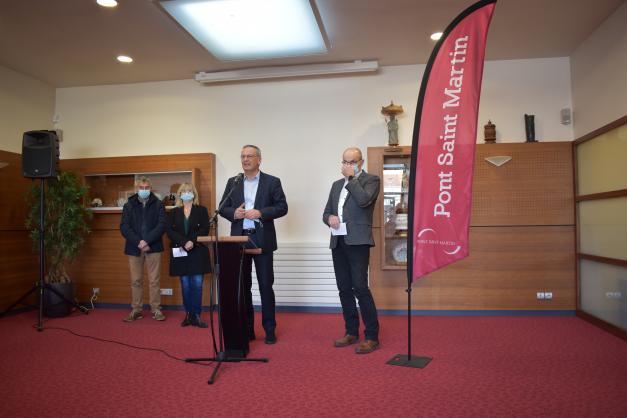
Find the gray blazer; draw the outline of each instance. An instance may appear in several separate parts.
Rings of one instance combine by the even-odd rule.
[[[354,178],[347,183],[346,187],[348,194],[343,207],[343,220],[347,225],[347,234],[344,238],[344,242],[348,245],[365,245],[374,246],[374,241],[372,235],[373,212],[380,188],[380,181],[379,177],[362,171],[358,177]],[[323,215],[323,222],[329,226],[328,220],[330,215],[338,216],[338,204],[341,191],[345,181],[343,178],[333,183]],[[331,250],[337,246],[337,236],[331,235],[330,244]]]

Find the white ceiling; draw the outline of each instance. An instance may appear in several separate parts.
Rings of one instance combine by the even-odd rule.
[[[94,85],[193,78],[195,72],[282,65],[377,59],[383,66],[426,63],[434,43],[428,38],[431,33],[442,29],[474,0],[312,0],[318,10],[331,46],[329,53],[315,56],[256,61],[220,62],[194,40],[152,0],[119,0],[119,6],[112,9],[102,8],[93,0],[0,0],[0,64],[58,87]],[[622,4],[625,0],[498,0],[489,34],[486,55],[487,60],[517,59],[568,56],[608,17]],[[131,55],[136,61],[129,65],[119,63],[114,59],[119,54]]]

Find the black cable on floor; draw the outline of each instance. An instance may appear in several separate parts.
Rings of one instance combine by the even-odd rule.
[[[75,336],[83,338],[91,339],[96,341],[116,344],[134,349],[141,350],[158,352],[162,354],[171,359],[179,361],[185,362],[185,359],[174,356],[170,354],[166,351],[162,349],[137,346],[118,341],[101,338],[88,335],[79,334],[69,329],[60,327],[51,327],[49,326],[45,329],[60,330],[65,331]],[[214,362],[209,362],[207,363],[194,363],[203,366],[209,366]],[[32,326],[35,328],[38,326],[36,324]]]

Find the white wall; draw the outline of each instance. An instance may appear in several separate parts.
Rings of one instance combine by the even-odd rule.
[[[323,242],[328,240],[328,231],[320,220],[331,182],[339,177],[339,163],[343,149],[355,145],[363,148],[387,145],[387,130],[380,108],[392,101],[405,107],[405,114],[399,118],[399,137],[402,145],[410,145],[417,96],[424,66],[383,67],[377,75],[276,81],[212,86],[202,86],[190,80],[122,85],[57,89],[56,113],[62,118],[58,126],[64,130],[64,140],[61,145],[61,158],[212,152],[217,156],[217,185],[219,198],[228,177],[240,172],[239,152],[242,145],[249,143],[259,145],[263,154],[262,170],[281,177],[290,208],[288,216],[276,222],[280,242]],[[488,62],[485,68],[479,122],[479,138],[483,135],[483,126],[489,118],[497,125],[498,142],[523,142],[525,137],[523,113],[536,114],[536,137],[541,140],[573,140],[572,128],[559,123],[559,109],[571,106],[569,61],[566,57],[549,59]]]
[[[574,122],[575,138],[580,137],[627,114],[627,2],[626,2],[582,43],[571,56],[572,88],[574,111],[573,116]]]
[[[54,87],[0,65],[0,150],[21,153],[22,136],[24,132],[31,130],[51,129],[55,102],[55,91]]]

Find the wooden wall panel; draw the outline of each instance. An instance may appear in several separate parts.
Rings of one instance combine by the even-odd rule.
[[[470,245],[470,257],[441,269],[414,283],[413,309],[458,310],[543,310],[571,310],[575,308],[575,272],[574,191],[572,157],[572,142],[543,142],[535,143],[477,144],[473,185]],[[407,309],[406,286],[406,270],[382,270],[382,201],[378,200],[374,233],[377,246],[371,250],[370,281],[377,305],[383,309]],[[370,172],[381,176],[384,156],[409,155],[410,147],[399,147],[395,150],[385,147],[368,148],[368,167]],[[498,168],[484,160],[491,156],[511,156],[512,160]],[[553,291],[553,300],[536,300],[536,292]]]
[[[124,253],[124,240],[118,228],[110,230],[96,230],[88,237],[79,257],[73,264],[69,270],[72,279],[76,282],[77,296],[80,301],[88,301],[92,294],[92,289],[96,287],[100,288],[100,295],[97,302],[102,303],[127,304],[130,306],[131,297],[130,274],[128,258]],[[161,267],[161,288],[173,288],[173,296],[162,295],[162,305],[182,305],[179,278],[169,276],[169,252],[165,250],[162,254]],[[148,280],[145,275],[144,282],[144,303],[148,304]],[[204,291],[204,303],[208,305],[208,285],[206,280]],[[119,215],[110,214],[101,216],[117,218],[119,223]],[[167,245],[167,237],[164,236],[164,244]]]
[[[473,185],[471,226],[522,225],[574,225],[574,191],[571,141],[538,143],[478,144],[476,149]],[[383,157],[409,156],[411,147],[370,147],[368,151],[368,171],[379,176],[383,169]],[[511,160],[499,168],[489,163],[484,158],[492,156],[511,156]],[[375,212],[374,227],[381,227],[383,202],[379,199]]]
[[[2,210],[0,210],[0,311],[4,310],[18,299],[36,283],[39,274],[38,256],[33,247],[24,224],[27,208],[25,199],[33,181],[22,176],[22,166],[20,154],[0,150],[0,162],[9,164],[0,169],[0,196],[2,196]]]
[[[38,253],[34,251],[31,240],[28,235],[28,231],[24,229],[12,231],[0,230],[0,313],[18,300],[30,289],[35,285],[39,277],[39,264]],[[37,300],[34,293],[27,303],[36,304]]]
[[[470,233],[470,257],[445,267],[414,282],[412,296],[413,309],[438,310],[503,310],[512,309],[521,310],[530,309],[571,310],[575,308],[575,290],[574,286],[575,266],[574,244],[575,236],[573,226],[528,226],[515,228],[505,227],[472,227]],[[405,288],[407,280],[405,271],[389,271],[384,275],[374,273],[380,267],[378,257],[371,257],[371,287],[378,307],[382,309],[407,309]],[[553,291],[553,299],[542,301],[535,299],[538,291]]]
[[[482,144],[477,146],[474,171],[471,225],[475,226],[514,225],[574,225],[574,191],[572,157],[572,142],[548,142],[546,143]],[[511,156],[512,160],[499,167],[486,162],[485,158],[491,156]]]

